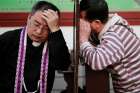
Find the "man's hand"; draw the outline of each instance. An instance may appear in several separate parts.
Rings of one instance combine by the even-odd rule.
[[[55,32],[59,30],[60,29],[59,24],[59,17],[57,12],[50,9],[47,10],[46,9],[43,13],[43,16],[42,16],[46,21],[50,30],[52,31],[50,32]]]
[[[80,35],[80,44],[84,43],[82,42],[87,42],[88,41],[90,36],[91,30],[90,24],[86,21],[82,19],[80,19],[80,33],[79,31]]]

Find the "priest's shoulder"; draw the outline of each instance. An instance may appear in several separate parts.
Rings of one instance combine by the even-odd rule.
[[[10,30],[0,35],[0,41],[6,41],[9,40],[7,41],[14,40],[18,40],[20,35],[20,33],[22,29],[13,29],[15,30]]]

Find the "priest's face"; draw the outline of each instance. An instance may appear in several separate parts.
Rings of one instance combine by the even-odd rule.
[[[42,14],[43,12],[42,11],[39,11],[35,12],[35,14],[31,15],[28,17],[27,26],[27,33],[30,39],[35,42],[39,42],[40,43],[45,41],[48,40],[49,29],[47,23],[48,22],[44,22],[46,21],[42,18]]]

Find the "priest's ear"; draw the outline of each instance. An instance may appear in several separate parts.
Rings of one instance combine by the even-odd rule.
[[[30,13],[27,18],[27,21],[30,20],[32,15]]]
[[[25,24],[29,25],[30,24],[30,20],[32,15],[30,13],[27,18],[27,23]]]

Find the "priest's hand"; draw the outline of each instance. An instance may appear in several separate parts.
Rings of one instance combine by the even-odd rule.
[[[52,31],[50,32],[55,32],[59,30],[60,29],[59,24],[59,17],[57,11],[54,11],[50,9],[47,9],[49,10],[45,10],[43,13],[43,16],[42,16],[46,21],[50,30]]]

